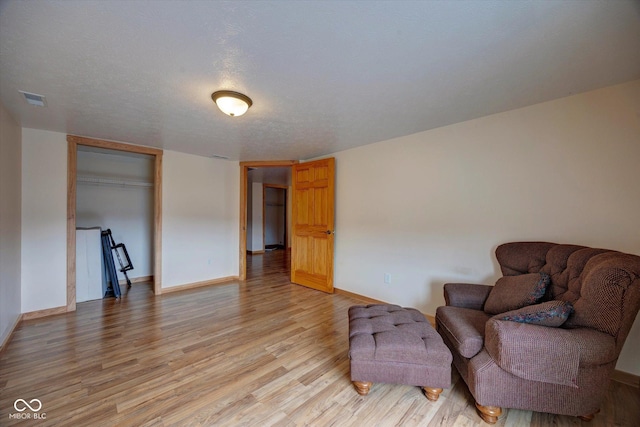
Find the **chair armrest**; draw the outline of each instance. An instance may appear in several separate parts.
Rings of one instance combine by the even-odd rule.
[[[615,339],[609,335],[589,328],[569,329],[558,328],[500,320],[493,318],[487,322],[485,330],[485,346],[489,354],[502,369],[521,378],[537,381],[577,387],[576,382],[580,366],[605,364],[616,360]]]
[[[456,283],[446,283],[444,286],[444,295],[447,306],[454,306],[463,308],[467,308],[479,310],[483,310],[484,303],[488,296],[492,288],[492,286],[480,284]]]

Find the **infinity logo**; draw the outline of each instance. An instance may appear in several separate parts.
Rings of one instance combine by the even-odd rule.
[[[33,399],[28,402],[23,399],[17,399],[14,403],[14,407],[16,411],[22,412],[26,410],[27,408],[31,410],[33,412],[38,412],[42,408],[42,404],[40,400],[38,399]],[[33,405],[38,407],[36,408],[33,407],[29,404],[35,404]],[[22,403],[21,407],[18,406],[19,403]],[[36,404],[33,403],[35,402]]]

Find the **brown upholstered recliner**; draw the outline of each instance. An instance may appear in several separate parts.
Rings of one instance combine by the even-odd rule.
[[[504,277],[498,281],[495,288],[536,278],[538,284],[549,282],[540,298],[534,296],[529,305],[505,314],[495,314],[497,291],[492,295],[493,286],[455,283],[449,283],[444,286],[446,306],[437,308],[436,319],[437,328],[453,355],[454,364],[469,388],[481,416],[486,422],[495,423],[503,407],[575,416],[589,421],[598,412],[618,357],[640,307],[640,257],[609,250],[541,242],[516,242],[500,245],[495,252]],[[566,321],[558,327],[557,321],[558,306],[569,307],[565,312]],[[538,312],[531,307],[551,307],[555,309]],[[484,312],[490,304],[494,312]],[[488,298],[494,301],[485,305]]]

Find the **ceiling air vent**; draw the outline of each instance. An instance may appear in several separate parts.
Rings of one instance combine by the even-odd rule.
[[[46,107],[46,103],[45,96],[27,92],[23,91],[19,91],[24,97],[27,103],[31,105],[43,107]]]

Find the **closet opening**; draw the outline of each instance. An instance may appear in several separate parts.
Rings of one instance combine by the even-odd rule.
[[[67,311],[75,311],[76,303],[111,296],[105,291],[114,281],[104,272],[108,265],[103,257],[104,236],[109,229],[114,243],[125,245],[113,252],[117,281],[122,294],[126,294],[128,278],[131,283],[146,283],[156,296],[161,293],[161,216],[162,150],[68,135],[68,182],[67,261]],[[129,262],[134,268],[122,273],[119,260],[126,266]],[[130,259],[126,259],[125,250]]]

